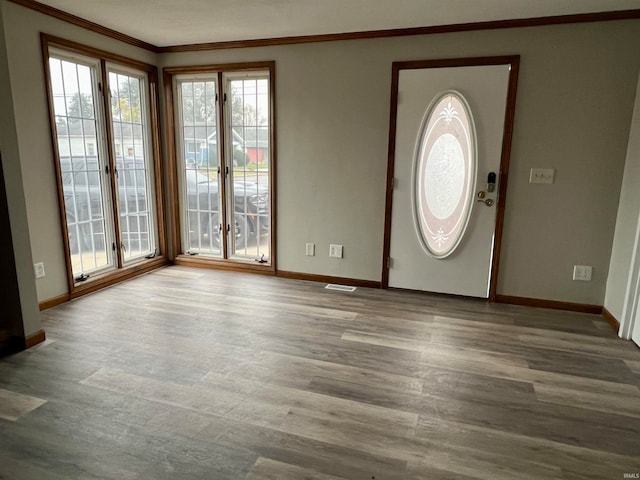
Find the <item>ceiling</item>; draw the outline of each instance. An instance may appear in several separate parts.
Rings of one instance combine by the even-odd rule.
[[[163,46],[296,36],[444,25],[511,19],[516,19],[634,9],[640,8],[640,0],[38,0],[40,2],[157,46]]]

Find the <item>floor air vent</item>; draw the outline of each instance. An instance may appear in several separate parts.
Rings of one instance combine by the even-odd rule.
[[[355,291],[357,287],[349,286],[334,284],[326,284],[325,289],[335,290],[339,291],[348,292],[353,292]]]

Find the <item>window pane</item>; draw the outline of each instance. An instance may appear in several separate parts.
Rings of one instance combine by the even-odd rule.
[[[228,237],[230,255],[235,258],[270,261],[270,213],[269,208],[270,180],[269,169],[270,149],[269,80],[262,75],[253,78],[233,79],[229,81],[229,89],[231,93],[231,136],[233,140],[230,146],[233,162],[232,181],[229,186],[228,203],[229,214],[235,229],[233,234]]]
[[[113,266],[113,256],[109,247],[111,243],[106,235],[108,220],[109,195],[103,174],[103,162],[96,147],[98,143],[97,136],[94,87],[95,68],[52,56],[49,61],[54,112],[56,116],[56,134],[58,146],[60,167],[63,174],[63,190],[73,277],[83,274],[88,274]]]
[[[183,230],[183,251],[217,257],[221,256],[220,236],[219,227],[221,221],[219,207],[220,203],[218,183],[218,139],[216,101],[216,82],[212,80],[204,81],[184,81],[179,83],[181,99],[179,103],[180,109],[182,146],[181,151],[183,170],[182,180],[183,184],[182,220]]]
[[[444,258],[453,253],[463,238],[474,202],[473,187],[476,176],[476,144],[475,129],[467,102],[459,93],[450,90],[436,98],[423,124],[417,140],[416,150],[417,154],[414,189],[414,213],[422,244],[426,251],[436,258]]]
[[[124,261],[128,262],[140,259],[155,252],[156,246],[156,234],[153,219],[155,218],[152,181],[153,173],[151,156],[148,150],[148,127],[145,114],[144,91],[143,80],[135,76],[109,71],[109,88],[111,92],[111,116],[114,138],[114,152],[116,152],[116,159],[118,194],[118,212],[121,234],[120,244]]]

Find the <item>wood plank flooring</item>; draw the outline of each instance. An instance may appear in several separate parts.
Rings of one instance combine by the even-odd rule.
[[[640,472],[640,348],[617,338],[602,317],[422,294],[359,288],[353,293],[325,290],[323,284],[235,273],[170,267],[43,312],[47,343],[0,360],[0,479],[38,480],[103,479],[394,480],[621,479]]]

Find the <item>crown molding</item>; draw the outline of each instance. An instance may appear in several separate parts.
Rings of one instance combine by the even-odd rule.
[[[280,37],[257,39],[225,41],[167,46],[160,47],[58,9],[33,0],[6,0],[11,2],[53,17],[74,25],[96,32],[134,46],[158,53],[169,53],[257,47],[337,41],[436,34],[529,27],[635,19],[640,19],[640,9],[601,12],[527,18],[419,27],[339,33]]]
[[[231,41],[177,45],[157,48],[162,53],[168,53],[258,47],[337,41],[382,38],[450,33],[513,28],[518,28],[553,25],[633,19],[640,19],[640,9],[630,10],[541,17],[444,25],[394,29],[365,31],[344,33],[297,36]]]
[[[157,53],[161,50],[156,46],[120,32],[50,6],[41,3],[33,0],[6,0],[8,1],[36,11],[63,21],[95,32],[131,45]]]

